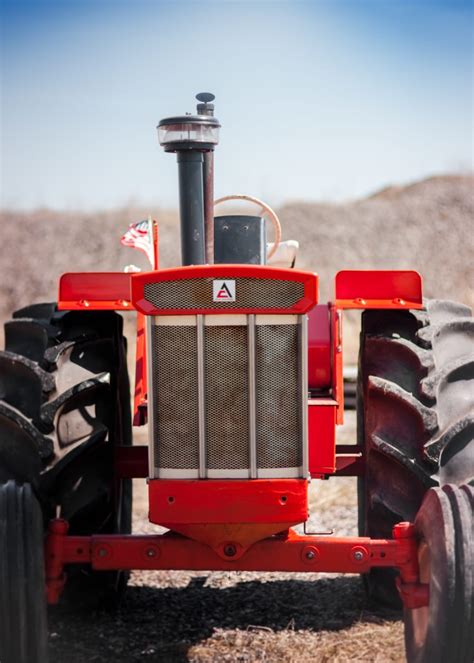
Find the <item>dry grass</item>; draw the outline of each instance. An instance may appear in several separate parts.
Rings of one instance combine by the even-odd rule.
[[[357,661],[368,663],[403,662],[405,659],[402,646],[403,630],[400,622],[391,622],[382,620],[367,621],[361,613],[361,621],[345,629],[343,635],[338,631],[322,631],[318,633],[288,629],[283,632],[275,633],[271,629],[251,626],[245,631],[240,630],[228,631],[221,629],[216,630],[212,638],[191,648],[188,653],[189,661],[198,663],[213,662],[246,662],[261,661],[287,663],[297,663],[304,661],[315,663],[342,663],[348,661]],[[376,643],[384,643],[382,648]]]

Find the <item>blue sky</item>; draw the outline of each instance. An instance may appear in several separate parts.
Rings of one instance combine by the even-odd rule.
[[[222,123],[221,142],[216,153],[216,196],[238,191],[263,197],[275,205],[291,199],[337,200],[364,195],[390,183],[406,182],[436,173],[465,171],[472,168],[472,3],[453,0],[326,0],[307,2],[146,1],[78,0],[1,0],[1,206],[15,208],[49,207],[90,209],[116,206],[132,201],[147,205],[173,207],[177,204],[176,160],[158,147],[155,127],[161,117],[194,110],[194,93],[204,90],[216,93],[216,114]]]

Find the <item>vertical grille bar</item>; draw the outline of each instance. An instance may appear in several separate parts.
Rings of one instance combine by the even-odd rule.
[[[198,405],[199,439],[199,478],[203,479],[207,477],[206,429],[205,404],[205,374],[204,337],[204,315],[197,315],[197,354],[198,376]]]
[[[309,470],[308,447],[308,350],[308,319],[306,315],[300,315],[300,346],[299,351],[300,355],[301,375],[301,390],[300,394],[301,402],[301,432],[302,454],[302,474],[303,478],[307,478]]]
[[[250,478],[257,478],[257,446],[256,423],[256,366],[255,343],[255,314],[251,314],[247,316],[248,328],[248,370],[249,368],[248,383],[249,413],[249,445],[250,467]]]
[[[153,392],[153,351],[152,334],[154,318],[151,316],[146,316],[146,349],[147,371],[147,392],[148,406],[147,410],[148,424],[148,473],[151,478],[158,478],[159,474],[156,467],[154,450],[155,446],[154,419],[154,408],[155,398]]]

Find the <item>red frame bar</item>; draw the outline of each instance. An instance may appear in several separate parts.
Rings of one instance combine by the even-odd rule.
[[[309,470],[312,478],[321,478],[329,474],[334,474],[338,476],[362,476],[365,470],[363,449],[356,445],[335,445],[335,454],[334,449],[335,428],[334,423],[334,406],[317,406],[313,407],[314,401],[310,401],[309,406]],[[144,445],[128,447],[117,447],[115,454],[115,472],[117,477],[124,478],[148,478],[148,447]],[[330,404],[330,399],[325,399]]]
[[[397,567],[400,571],[402,598],[415,593],[417,602],[428,600],[427,592],[422,590],[418,584],[417,545],[412,525],[403,522],[394,528],[394,539],[371,539],[363,537],[340,537],[334,538],[297,535],[291,528],[284,534],[264,539],[255,543],[242,555],[233,559],[224,558],[207,545],[176,534],[123,536],[117,535],[67,536],[67,521],[57,519],[50,523],[45,552],[47,594],[49,603],[57,602],[64,583],[64,564],[90,563],[94,570],[130,569],[179,570],[273,571],[365,573],[374,567]],[[229,556],[235,552],[229,549]]]
[[[298,535],[291,530],[287,536],[273,537],[257,542],[239,559],[226,561],[206,545],[178,535],[147,535],[125,536],[113,535],[85,537],[66,537],[63,560],[65,564],[89,562],[95,570],[130,569],[211,570],[267,571],[299,571],[353,573],[365,573],[373,567],[389,567],[398,566],[406,561],[406,548],[397,541],[385,539],[378,540],[360,537],[322,538]],[[304,554],[308,550],[314,550],[314,557]],[[356,552],[360,553],[361,560],[356,559]],[[150,554],[150,549],[156,551],[154,555]]]
[[[146,315],[180,315],[217,314],[221,313],[228,314],[266,313],[273,314],[304,314],[317,303],[318,287],[318,278],[317,274],[300,270],[278,268],[259,265],[218,265],[201,265],[164,269],[154,272],[141,273],[132,275],[132,301],[135,308]],[[232,279],[241,277],[300,282],[304,284],[304,297],[291,307],[275,309],[259,308],[225,308],[219,309],[213,308],[191,309],[187,308],[165,309],[157,308],[144,298],[144,288],[146,284],[164,281],[174,281],[187,279],[227,278]]]
[[[335,456],[336,466],[335,474],[338,476],[363,476],[365,472],[365,462],[363,448],[357,445],[336,445],[336,452]]]
[[[336,306],[341,309],[418,309],[422,308],[422,279],[418,272],[411,270],[343,270],[337,273],[335,280],[335,292]]]
[[[80,272],[76,273],[65,273],[60,278],[59,285],[58,310],[133,310],[131,299],[131,274],[123,272]]]

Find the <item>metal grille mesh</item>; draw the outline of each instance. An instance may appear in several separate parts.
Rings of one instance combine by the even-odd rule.
[[[213,281],[222,279],[219,277],[200,279],[184,279],[173,281],[163,281],[144,285],[144,293],[145,299],[158,308],[172,310],[185,310],[214,309],[219,310],[249,308],[269,310],[287,308],[292,306],[304,296],[304,284],[300,282],[271,279],[245,278],[230,279],[236,281],[236,302],[213,302]],[[223,281],[230,277],[222,277]]]
[[[198,367],[197,360],[197,326],[182,326],[154,325],[151,331],[152,366],[154,443],[154,467],[178,470],[199,470]],[[301,395],[300,326],[293,324],[255,326],[257,467],[264,469],[297,468],[302,466]],[[248,357],[248,327],[243,325],[209,326],[204,327],[205,404],[207,465],[208,470],[246,470],[250,468]]]
[[[295,325],[267,325],[256,327],[256,380],[257,402],[256,412],[257,416],[257,467],[262,468],[277,468],[300,467],[302,463],[300,412],[299,361],[299,327]]]
[[[183,469],[197,469],[199,465],[199,449],[198,424],[196,327],[186,326],[154,326],[152,335],[153,371],[152,379],[154,400],[153,408],[155,467]]]
[[[248,398],[248,369],[247,326],[217,326],[205,328],[206,413],[207,429],[207,465],[209,469],[247,469],[249,465]]]

